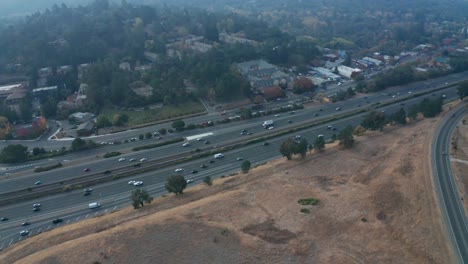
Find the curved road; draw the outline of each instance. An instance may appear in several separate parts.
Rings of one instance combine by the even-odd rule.
[[[468,223],[462,202],[461,201],[451,168],[449,152],[451,137],[456,126],[466,110],[466,104],[462,104],[448,113],[437,130],[433,140],[432,160],[433,168],[433,172],[436,182],[437,189],[441,203],[443,214],[452,239],[453,247],[457,256],[459,263],[468,263]]]

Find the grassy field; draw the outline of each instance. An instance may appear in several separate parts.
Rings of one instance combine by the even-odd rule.
[[[186,115],[193,114],[205,111],[205,109],[200,102],[188,102],[175,106],[164,106],[160,108],[155,109],[151,109],[139,111],[124,110],[110,109],[106,109],[101,113],[111,120],[114,114],[125,114],[129,116],[129,121],[128,125],[132,126],[164,120],[178,117]]]

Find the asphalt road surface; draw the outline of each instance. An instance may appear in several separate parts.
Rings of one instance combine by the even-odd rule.
[[[465,211],[458,192],[453,173],[451,169],[449,152],[451,137],[457,124],[463,117],[464,111],[466,111],[466,104],[458,107],[449,112],[446,116],[436,132],[433,141],[432,159],[433,163],[433,171],[437,185],[438,194],[441,201],[442,209],[452,240],[455,252],[460,263],[468,263],[468,224]]]

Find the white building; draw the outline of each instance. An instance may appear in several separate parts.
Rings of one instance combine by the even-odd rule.
[[[363,60],[370,63],[375,65],[378,66],[382,65],[383,63],[382,61],[372,58],[368,57],[365,57],[361,59]]]
[[[337,68],[339,75],[340,75],[347,78],[351,78],[360,73],[361,71],[360,69],[354,68],[349,67],[344,65],[339,65]]]

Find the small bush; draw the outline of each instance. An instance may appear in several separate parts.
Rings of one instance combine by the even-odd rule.
[[[58,163],[53,165],[42,167],[38,167],[34,169],[34,172],[42,172],[52,170],[52,169],[59,168],[63,166],[62,163]]]
[[[121,152],[113,151],[115,152],[108,152],[103,155],[104,158],[108,158],[117,156],[121,155]]]
[[[299,204],[304,205],[317,205],[319,202],[319,200],[314,198],[306,198],[304,199],[299,199],[298,202]]]
[[[310,214],[310,210],[306,208],[303,208],[299,211],[302,213],[306,214]]]
[[[73,190],[73,187],[70,185],[66,185],[63,187],[63,191],[67,191],[65,192]]]
[[[363,217],[362,219],[361,217],[361,221],[365,223],[366,222],[368,221],[367,218]]]

